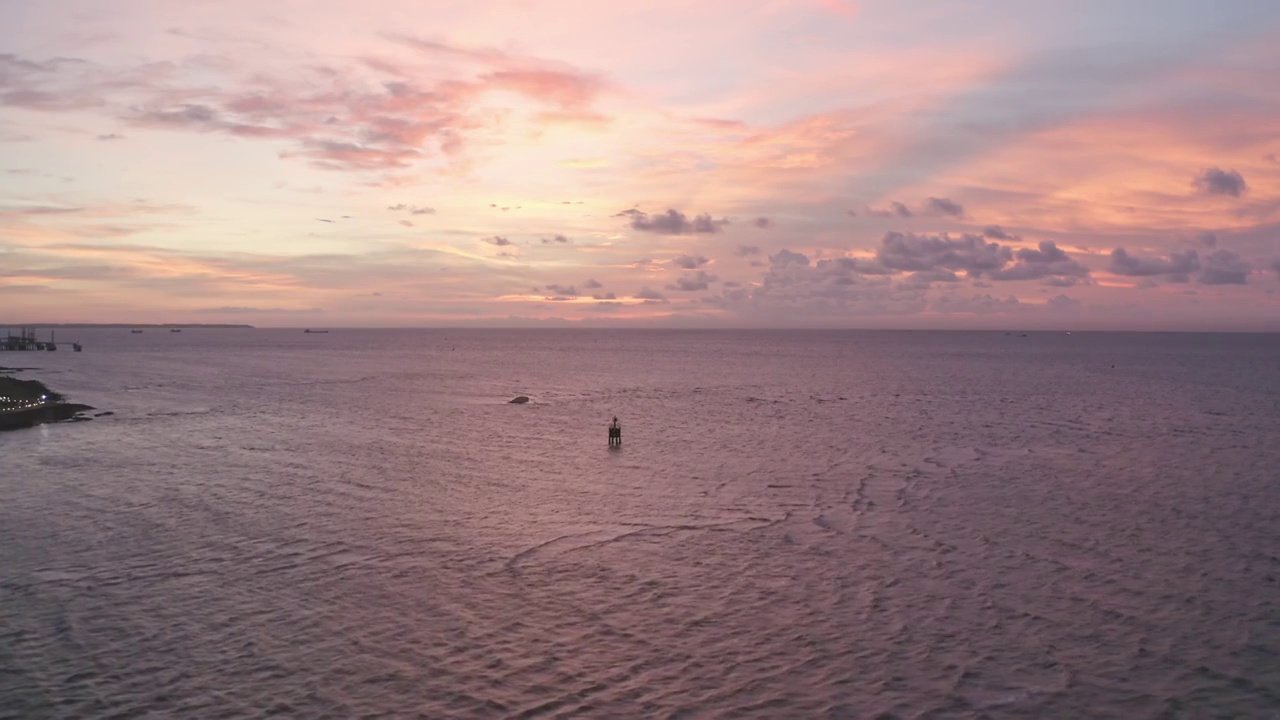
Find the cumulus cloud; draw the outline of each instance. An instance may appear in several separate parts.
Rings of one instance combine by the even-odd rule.
[[[1206,231],[1201,233],[1197,237],[1198,241],[1207,247],[1212,248],[1216,248],[1218,243],[1218,238],[1215,233]]]
[[[592,295],[592,298],[598,300],[615,300],[617,296],[614,292],[609,292],[605,293],[596,293]]]
[[[774,255],[768,257],[770,264],[775,267],[784,267],[792,265],[807,266],[810,264],[809,258],[804,254],[793,252],[784,248]]]
[[[926,271],[940,269],[966,272],[969,277],[978,277],[1001,269],[1013,259],[1011,250],[996,243],[989,243],[981,236],[974,234],[964,234],[955,238],[949,234],[933,235],[918,235],[911,233],[890,232],[885,234],[876,253],[876,259],[883,267],[900,271]]]
[[[549,238],[541,238],[541,244],[550,244],[557,243],[562,244],[569,243],[570,239],[561,233]]]
[[[588,289],[598,289],[603,287],[603,284],[598,281],[594,279],[588,279],[583,285]]]
[[[958,282],[960,278],[956,273],[946,270],[929,270],[910,273],[903,282],[908,286],[925,287],[929,287],[936,282],[949,283]]]
[[[1143,257],[1132,255],[1123,248],[1115,248],[1111,254],[1111,261],[1108,269],[1113,274],[1132,277],[1144,277],[1165,276],[1175,282],[1188,282],[1190,274],[1199,271],[1201,266],[1198,254],[1194,249],[1181,253],[1173,252],[1167,259]]]
[[[822,259],[814,263],[804,254],[784,248],[769,258],[770,262],[760,282],[742,286],[725,286],[720,292],[706,298],[708,303],[732,312],[748,314],[758,319],[765,318],[790,322],[800,313],[817,317],[838,318],[853,313],[880,315],[913,312],[925,309],[924,289],[903,283],[894,283],[890,277],[864,274],[871,260],[846,257]]]
[[[774,222],[768,217],[758,217],[752,222],[756,227],[762,229],[767,229],[774,226]]]
[[[1204,169],[1195,179],[1194,185],[1201,193],[1209,195],[1222,195],[1234,197],[1239,197],[1248,191],[1248,187],[1242,175],[1236,170],[1223,170],[1216,167]]]
[[[632,269],[650,272],[660,271],[664,269],[661,265],[650,258],[645,258],[633,261],[624,264],[628,267]]]
[[[513,244],[508,238],[500,236],[492,236],[484,239],[484,242],[497,246],[509,246]]]
[[[651,215],[634,208],[620,212],[614,216],[630,217],[630,227],[636,230],[661,234],[682,235],[719,232],[720,228],[729,222],[726,220],[713,220],[709,214],[700,214],[691,219],[683,213],[670,208],[664,213]]]
[[[1017,236],[1010,234],[1001,227],[997,225],[991,225],[984,228],[983,233],[984,236],[990,239],[1013,240],[1017,239]]]
[[[964,210],[962,205],[946,198],[942,198],[928,197],[925,202],[923,214],[942,216],[960,217],[964,215]]]
[[[700,267],[710,262],[710,259],[703,256],[691,256],[687,254],[682,254],[673,259],[673,264],[681,269],[692,270]]]
[[[716,281],[717,277],[709,274],[702,270],[695,271],[697,272],[681,275],[675,282],[666,286],[668,290],[687,292],[699,291],[708,289],[710,283]]]
[[[1251,265],[1237,254],[1224,249],[1218,249],[1205,257],[1202,269],[1198,277],[1199,282],[1208,285],[1246,284],[1248,276],[1252,270]]]
[[[735,251],[735,254],[740,257],[754,256],[760,254],[761,250],[759,246],[743,245],[739,245]]]
[[[653,301],[664,302],[668,299],[664,295],[646,286],[639,289],[634,296],[639,299]]]
[[[1189,282],[1193,274],[1201,284],[1212,285],[1245,284],[1252,269],[1251,265],[1237,254],[1226,249],[1218,249],[1201,259],[1195,250],[1171,253],[1168,259],[1143,257],[1131,255],[1123,248],[1117,248],[1112,252],[1109,270],[1115,274],[1133,277],[1156,278],[1161,276],[1171,282],[1182,283]]]
[[[1011,281],[1050,278],[1051,285],[1060,286],[1070,286],[1089,275],[1089,270],[1077,261],[1073,260],[1052,241],[1041,241],[1037,249],[1019,249],[1012,255],[1017,262],[988,275],[993,280],[1002,280]]]
[[[839,257],[820,260],[817,264],[818,268],[828,272],[835,271],[860,275],[885,276],[900,274],[901,271],[886,267],[875,259],[847,257]]]
[[[545,287],[545,291],[557,295],[571,298],[580,296],[577,288],[571,285],[568,286],[555,284],[550,284]]]

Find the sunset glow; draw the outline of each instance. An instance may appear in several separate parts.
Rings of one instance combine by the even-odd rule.
[[[736,327],[1035,327],[1280,330],[1280,13],[1275,2],[1171,0],[1153,17],[1145,6],[1094,0],[1029,3],[862,0],[652,2],[624,5],[564,0],[285,2],[116,1],[0,4],[0,322],[226,322],[273,326],[577,325]]]

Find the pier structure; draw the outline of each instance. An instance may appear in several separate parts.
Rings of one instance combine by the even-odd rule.
[[[0,338],[0,351],[56,351],[58,347],[56,342],[55,331],[51,330],[48,341],[39,339],[35,329],[24,327],[15,335],[11,329],[6,330],[5,335]],[[76,352],[81,350],[80,343],[74,343]]]
[[[608,443],[610,447],[620,446],[622,442],[621,435],[621,428],[617,417],[614,417],[608,429]]]
[[[0,339],[0,350],[58,350],[58,343],[54,342],[54,334],[49,333],[49,341],[40,340],[36,335],[36,328],[18,328],[18,334],[13,334],[13,331],[5,331],[5,336]]]

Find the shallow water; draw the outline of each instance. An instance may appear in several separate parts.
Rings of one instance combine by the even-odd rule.
[[[84,353],[0,354],[0,364],[41,366],[28,376],[115,416],[0,435],[0,717],[385,717],[1280,718],[1280,336],[943,333],[500,331],[344,331],[188,330],[183,333],[83,330]],[[622,449],[606,448],[606,423],[616,413],[625,428]]]

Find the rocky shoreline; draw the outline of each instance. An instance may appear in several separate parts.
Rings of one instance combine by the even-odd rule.
[[[66,402],[62,395],[51,390],[41,382],[34,380],[21,380],[6,374],[0,376],[0,431],[23,429],[46,423],[85,421],[92,419],[82,414],[96,408],[82,404]],[[0,368],[0,373],[14,372],[21,368]]]

